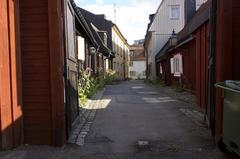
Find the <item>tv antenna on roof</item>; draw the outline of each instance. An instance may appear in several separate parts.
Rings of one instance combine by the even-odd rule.
[[[114,22],[116,25],[116,3],[114,3]]]

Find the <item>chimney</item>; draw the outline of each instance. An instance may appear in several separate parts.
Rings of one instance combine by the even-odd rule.
[[[152,22],[153,18],[154,18],[155,14],[150,14],[149,17],[150,22]]]
[[[107,44],[107,32],[105,31],[98,31],[98,33],[101,39],[106,46]]]
[[[103,19],[107,19],[106,18],[105,14],[97,14],[97,16]]]
[[[185,8],[184,9],[185,14],[184,12],[185,15],[185,24],[186,24],[191,20],[193,16],[196,12],[196,0],[185,0],[184,5]]]

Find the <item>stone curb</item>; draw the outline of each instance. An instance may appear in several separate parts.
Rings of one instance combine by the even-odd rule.
[[[80,112],[79,119],[80,121],[74,129],[67,143],[76,144],[80,146],[83,146],[85,142],[85,138],[89,132],[92,125],[95,117],[96,115],[97,109],[101,103],[101,99],[105,90],[105,88],[97,92],[93,98],[88,100],[87,105],[85,108],[80,108],[81,114]]]

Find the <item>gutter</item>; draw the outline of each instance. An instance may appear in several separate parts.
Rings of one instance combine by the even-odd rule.
[[[172,52],[171,51],[178,48],[179,47],[180,47],[185,44],[195,39],[195,37],[191,35],[191,36],[182,42],[178,44],[178,45],[174,47],[169,49],[168,52]]]
[[[208,102],[206,115],[209,117],[209,125],[212,130],[212,133],[214,136],[215,132],[215,90],[214,86],[215,78],[215,69],[216,47],[216,31],[217,13],[217,0],[211,0],[210,23],[210,47],[208,60],[209,62],[208,70],[209,68],[208,90],[207,96]],[[209,114],[210,116],[210,117],[208,116]]]

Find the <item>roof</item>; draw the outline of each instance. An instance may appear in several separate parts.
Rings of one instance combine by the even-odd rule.
[[[124,40],[125,44],[129,46],[129,45],[126,38],[124,37],[119,28],[116,24],[113,23],[114,28],[115,27],[122,38]]]
[[[179,42],[180,42],[187,38],[187,36],[188,36],[194,32],[202,25],[207,21],[209,20],[210,16],[210,2],[209,0],[205,3],[204,3],[194,15],[192,18],[178,34]]]
[[[100,52],[106,56],[111,55],[111,50],[107,47],[106,43],[105,45],[104,43],[98,32],[98,31],[95,26],[94,27],[92,23],[88,24],[91,26],[91,29],[95,38],[99,45],[98,52]]]
[[[130,60],[133,61],[142,61],[146,60],[146,58],[144,50],[143,44],[139,44],[135,45],[131,45],[130,48],[131,51],[134,51],[134,57],[130,56]]]
[[[194,39],[192,36],[193,33],[201,26],[206,22],[209,20],[210,16],[210,4],[211,4],[209,0],[207,2],[202,5],[194,15],[192,18],[178,34],[178,44],[175,48],[179,47],[181,45]],[[169,39],[168,41],[165,45],[159,52],[156,56],[156,59],[163,57],[170,49],[174,49],[174,48],[170,46]]]
[[[111,49],[108,48],[104,43],[99,35],[97,31],[87,19],[85,19],[85,18],[81,11],[81,8],[78,7],[73,0],[71,0],[72,5],[81,22],[82,22],[82,24],[86,30],[89,34],[92,41],[94,41],[95,47],[96,45],[98,49],[98,53],[99,52],[105,55],[106,56],[111,55]]]
[[[78,19],[80,23],[82,28],[84,29],[86,34],[94,46],[97,47],[98,45],[98,44],[94,37],[89,25],[88,24],[85,19],[81,12],[73,0],[70,0],[72,6],[77,16],[77,20]]]
[[[107,47],[112,50],[113,49],[112,46],[112,28],[114,24],[110,21],[106,19],[105,20],[105,16],[103,14],[99,15],[94,14],[82,8],[79,8],[82,14],[89,23],[91,23],[99,29],[102,30],[107,31],[108,35],[107,36],[108,40],[107,41]]]

